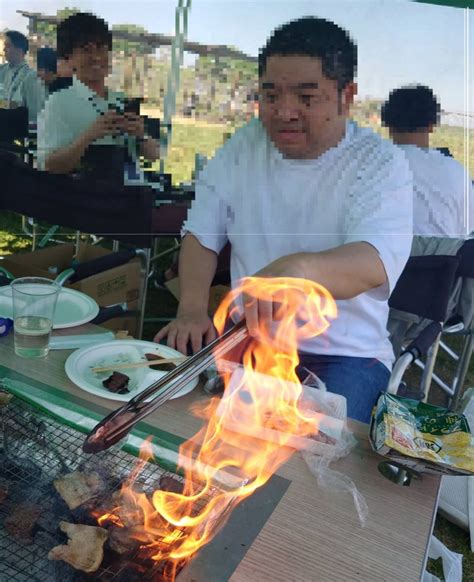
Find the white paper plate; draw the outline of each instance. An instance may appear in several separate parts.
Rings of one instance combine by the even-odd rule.
[[[156,343],[136,340],[116,340],[102,344],[85,347],[72,353],[66,361],[65,368],[66,374],[72,382],[85,391],[107,399],[123,401],[128,401],[167,373],[151,367],[123,369],[117,370],[130,377],[128,388],[129,392],[125,394],[119,394],[111,392],[104,387],[102,382],[111,375],[113,371],[100,373],[92,372],[92,368],[111,366],[122,363],[146,361],[145,353],[152,353],[168,358],[183,357],[181,353],[171,348]],[[193,390],[199,381],[196,377],[172,398],[183,396]]]
[[[77,326],[84,324],[94,319],[97,315],[99,311],[99,307],[95,300],[83,293],[76,290],[65,288],[61,288],[58,298],[53,323],[53,329],[59,329]],[[12,291],[10,286],[0,287],[0,316],[3,317],[13,318]]]

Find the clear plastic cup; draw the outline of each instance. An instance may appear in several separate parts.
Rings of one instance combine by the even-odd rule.
[[[19,356],[27,358],[43,358],[49,353],[49,344],[54,315],[60,286],[52,280],[38,277],[25,277],[14,280],[11,284],[13,300],[14,342],[15,353]]]

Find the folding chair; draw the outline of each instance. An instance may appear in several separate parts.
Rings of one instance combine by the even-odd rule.
[[[401,352],[394,365],[388,387],[388,392],[400,394],[426,401],[429,390],[443,326],[448,317],[449,300],[456,277],[460,261],[457,256],[431,255],[410,258],[389,300],[389,305],[393,311],[388,323],[388,327],[396,355]],[[408,389],[402,382],[403,375],[412,362],[419,361],[426,356],[420,387],[415,390]],[[411,343],[406,342],[407,333],[413,325],[418,323],[420,318],[424,319],[424,325],[416,327],[416,333],[411,335]],[[394,314],[409,314],[407,319],[398,319]],[[416,316],[410,321],[410,315]]]
[[[459,295],[455,311],[444,325],[439,344],[440,348],[455,362],[456,368],[450,383],[445,382],[433,372],[432,380],[450,397],[450,404],[453,409],[457,408],[471,360],[474,346],[474,239],[470,239],[463,244],[456,255],[459,261],[456,277],[460,286]],[[443,338],[457,336],[463,338],[461,350],[457,353],[447,345]]]

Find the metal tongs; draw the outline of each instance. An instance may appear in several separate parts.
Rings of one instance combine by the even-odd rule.
[[[162,378],[151,385],[124,405],[111,413],[98,423],[86,438],[83,444],[83,451],[87,453],[96,453],[107,449],[126,436],[135,424],[151,413],[176,394],[203,371],[212,364],[213,360],[222,356],[246,339],[248,334],[244,319],[221,336],[182,363]],[[146,402],[149,398],[159,392],[152,400]]]

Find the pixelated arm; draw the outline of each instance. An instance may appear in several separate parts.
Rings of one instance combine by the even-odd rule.
[[[179,267],[180,289],[181,297],[178,311],[178,315],[188,311],[201,311],[207,314],[210,287],[216,271],[217,261],[217,254],[213,251],[203,246],[195,236],[189,234],[184,237],[179,258]]]
[[[79,165],[87,147],[93,140],[90,135],[89,130],[86,130],[75,140],[70,144],[62,147],[54,151],[48,155],[45,160],[45,170],[51,173],[59,174],[63,174],[71,172],[76,169]]]

